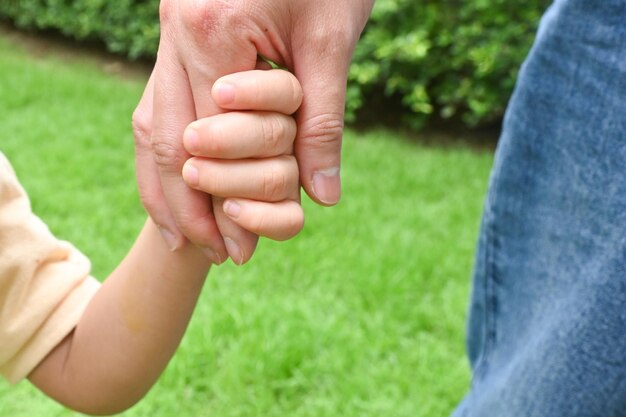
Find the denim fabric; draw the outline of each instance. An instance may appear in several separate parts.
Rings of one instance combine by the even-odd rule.
[[[468,352],[473,371],[472,389],[453,415],[459,417],[626,417],[626,0],[564,0],[555,2],[543,17],[535,44],[523,66],[506,115],[484,211],[476,261],[468,327]]]

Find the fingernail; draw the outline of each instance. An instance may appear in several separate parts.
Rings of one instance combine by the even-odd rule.
[[[241,206],[237,202],[229,200],[226,200],[224,204],[224,211],[229,217],[234,218],[238,218],[241,211]]]
[[[199,137],[198,133],[196,129],[192,127],[189,127],[184,131],[183,142],[186,150],[191,153],[196,152],[199,148]]]
[[[315,172],[313,176],[313,191],[316,197],[324,204],[333,205],[339,201],[341,194],[341,187],[339,175],[339,168],[329,168],[331,169],[322,170]]]
[[[213,264],[218,265],[222,264],[224,262],[223,261],[219,255],[219,254],[214,251],[210,248],[200,248],[201,250],[205,255]]]
[[[186,163],[183,168],[183,170],[182,174],[185,181],[188,185],[193,186],[197,186],[199,183],[199,174],[198,169],[191,164],[190,163]]]
[[[169,249],[173,252],[177,250],[179,246],[178,240],[174,234],[168,230],[162,227],[158,227],[158,229],[161,235]]]
[[[229,238],[224,238],[224,242],[228,253],[231,258],[235,264],[239,265],[243,265],[243,253],[241,249],[237,243],[233,240]]]
[[[235,99],[235,88],[232,84],[222,82],[215,84],[215,89],[216,101],[220,104],[231,104]]]

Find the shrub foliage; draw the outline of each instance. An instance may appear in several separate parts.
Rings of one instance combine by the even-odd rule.
[[[0,0],[0,15],[13,21],[20,28],[55,29],[67,36],[80,39],[102,40],[111,51],[125,54],[131,58],[148,57],[155,56],[159,41],[158,0],[117,0],[113,1],[103,0]]]
[[[416,115],[415,120],[422,122],[434,114],[444,118],[460,116],[469,126],[491,121],[501,116],[514,85],[518,69],[530,47],[541,15],[550,1],[544,0],[378,0],[368,27],[360,43],[350,72],[349,111],[358,108],[373,88],[383,88],[387,95],[400,95],[404,104]]]
[[[382,92],[388,96],[400,97],[416,127],[433,116],[445,118],[458,117],[471,126],[496,120],[501,116],[513,87],[518,69],[531,44],[542,12],[550,4],[547,0],[377,0],[371,19],[356,50],[348,90],[348,119],[354,120],[356,112],[372,95]],[[103,41],[111,51],[126,54],[131,58],[152,57],[156,54],[159,36],[158,13],[158,0],[1,0],[0,16],[10,19],[19,27],[57,30],[76,39],[95,39]]]

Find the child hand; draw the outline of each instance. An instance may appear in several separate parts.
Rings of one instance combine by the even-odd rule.
[[[215,83],[212,93],[214,99],[221,107],[232,111],[196,121],[189,125],[184,134],[184,144],[187,152],[195,156],[188,160],[183,169],[183,178],[189,187],[208,193],[213,196],[213,209],[230,256],[236,264],[244,264],[251,256],[259,236],[264,236],[276,240],[286,240],[296,235],[303,228],[304,216],[300,201],[299,169],[293,153],[293,144],[296,134],[296,124],[292,115],[302,102],[302,91],[296,78],[290,73],[280,70],[261,71],[257,70],[233,74],[223,77]],[[241,248],[253,248],[247,251]]]

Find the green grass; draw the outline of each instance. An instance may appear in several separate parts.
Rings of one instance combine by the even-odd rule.
[[[305,200],[307,226],[299,237],[283,244],[263,240],[253,261],[243,268],[226,265],[212,270],[187,335],[165,374],[144,401],[123,416],[178,417],[290,416],[394,417],[447,416],[469,386],[469,373],[464,353],[464,324],[475,238],[492,155],[461,146],[444,148],[420,146],[385,130],[361,134],[346,132],[343,171],[344,197],[338,208],[324,209]],[[0,39],[0,148],[11,159],[32,199],[33,207],[59,237],[72,241],[93,260],[94,274],[104,278],[123,257],[145,217],[136,196],[130,116],[143,88],[140,81],[125,81],[102,72],[92,61],[75,59],[36,58]],[[77,415],[53,403],[25,382],[13,388],[0,381],[0,417],[48,417]]]

